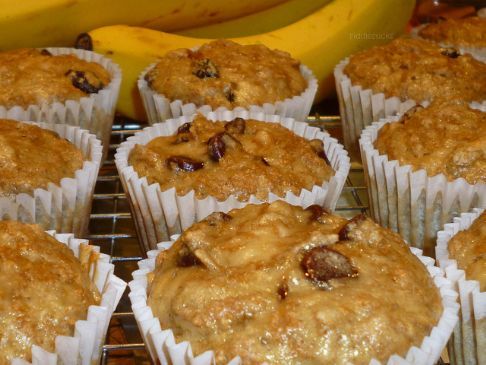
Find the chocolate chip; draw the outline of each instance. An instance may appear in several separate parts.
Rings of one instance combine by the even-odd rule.
[[[197,61],[194,69],[193,70],[193,74],[199,78],[201,79],[210,78],[218,78],[219,76],[219,72],[216,66],[211,60],[207,59],[204,59]]]
[[[177,131],[177,135],[178,134],[189,132],[192,124],[191,122],[187,122],[178,127]]]
[[[227,122],[225,125],[225,131],[231,134],[244,134],[246,127],[246,123],[244,119],[242,118],[236,118],[231,121]]]
[[[307,278],[317,283],[327,283],[329,280],[334,279],[350,277],[356,277],[358,273],[356,269],[352,265],[349,259],[340,253],[324,246],[315,247],[306,252],[301,262],[301,266]]]
[[[166,163],[168,168],[172,170],[180,171],[193,172],[200,169],[204,167],[204,163],[199,161],[191,160],[193,159],[183,156],[172,156],[166,159]]]
[[[316,221],[324,214],[329,214],[329,212],[321,206],[316,204],[315,204],[307,207],[305,210],[310,212],[311,213],[310,220],[312,221]]]
[[[70,77],[72,85],[82,91],[88,94],[98,93],[104,86],[102,82],[99,82],[98,86],[92,85],[88,80],[84,71],[68,70],[65,75]]]
[[[460,54],[456,49],[452,48],[442,48],[441,50],[441,54],[450,58],[452,58],[454,59],[459,57],[460,55]]]
[[[226,150],[226,146],[223,140],[223,137],[224,133],[218,133],[209,139],[207,144],[208,148],[208,152],[211,159],[214,161],[218,162],[224,155]]]
[[[213,213],[207,217],[205,219],[209,226],[215,226],[220,222],[227,222],[231,220],[232,218],[230,215],[223,212],[217,212]]]
[[[40,52],[41,55],[48,56],[52,56],[52,53],[46,49],[42,49]]]
[[[282,282],[284,283],[281,283],[277,290],[277,292],[281,300],[284,300],[288,295],[289,287],[288,289],[288,285],[286,282]]]
[[[184,245],[179,252],[179,254],[177,260],[177,265],[180,267],[188,267],[201,265],[201,261],[190,251],[188,247]]]
[[[342,241],[350,240],[349,234],[359,225],[366,220],[366,215],[362,214],[359,214],[350,220],[340,229],[339,234],[339,240]]]
[[[225,85],[223,89],[223,93],[224,93],[226,99],[230,102],[234,102],[236,98],[236,96],[231,87],[227,85]]]
[[[88,50],[92,51],[93,49],[93,44],[91,36],[87,33],[80,33],[76,39],[74,48]]]
[[[319,157],[323,159],[329,166],[331,165],[329,160],[324,150],[324,144],[322,140],[318,139],[312,139],[314,140],[310,140],[309,142],[311,146]]]

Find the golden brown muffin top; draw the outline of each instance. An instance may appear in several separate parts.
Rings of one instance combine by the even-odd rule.
[[[427,108],[416,107],[405,114],[399,122],[386,124],[380,129],[378,137],[374,145],[380,154],[387,154],[389,160],[398,160],[401,165],[412,165],[414,170],[425,169],[430,177],[443,173],[450,181],[463,177],[469,184],[486,183],[486,113],[471,108],[464,102],[456,102],[435,102]]]
[[[55,336],[73,336],[75,321],[86,319],[89,305],[97,305],[100,301],[100,295],[88,276],[87,271],[68,247],[46,234],[39,226],[24,224],[13,221],[0,221],[0,331],[1,335],[0,348],[0,365],[8,365],[13,357],[19,357],[31,362],[31,348],[33,343],[49,351],[54,352]]]
[[[31,193],[37,188],[47,188],[49,183],[59,184],[61,179],[65,177],[74,177],[75,171],[83,167],[83,156],[81,151],[70,142],[62,138],[55,132],[21,122],[4,119],[0,119],[0,196],[5,196],[23,193]]]
[[[68,100],[76,100],[99,91],[110,83],[110,75],[102,66],[94,62],[88,62],[71,55],[61,55],[53,56],[47,50],[29,49],[19,49],[15,50],[0,52],[0,105],[9,108],[15,106],[27,107],[31,105],[47,104],[57,102],[63,103]]]
[[[465,271],[467,279],[479,281],[481,291],[486,291],[486,210],[478,217],[468,229],[459,232],[448,242],[448,249],[450,257],[456,260],[459,268]]]
[[[318,140],[309,141],[278,124],[238,118],[230,122],[212,122],[199,115],[190,123],[183,124],[175,135],[157,137],[145,145],[136,145],[129,155],[128,162],[141,177],[147,177],[149,183],[159,183],[163,191],[175,186],[178,195],[184,195],[193,189],[199,200],[209,195],[223,201],[233,194],[243,201],[248,200],[251,194],[262,200],[267,199],[270,191],[282,197],[288,190],[299,196],[301,189],[309,189],[330,179],[334,172],[327,162],[322,141]]]
[[[466,17],[468,18],[457,19],[449,18],[436,23],[427,24],[419,31],[419,35],[423,38],[442,43],[454,46],[463,46],[486,47],[486,18],[474,17]]]
[[[299,95],[306,89],[307,83],[299,71],[300,62],[292,59],[288,53],[277,50],[271,50],[263,45],[240,45],[234,42],[226,40],[218,40],[202,45],[196,52],[188,49],[179,49],[167,53],[145,77],[151,88],[171,100],[181,100],[185,103],[193,103],[198,106],[209,105],[214,108],[222,106],[231,109],[239,106],[245,107],[267,103],[272,103]]]
[[[271,204],[251,205],[227,213],[215,213],[186,230],[170,249],[159,254],[155,271],[150,274],[148,304],[163,327],[172,329],[177,341],[189,340],[195,354],[214,349],[217,364],[223,364],[239,354],[245,364],[336,364],[368,364],[373,357],[381,361],[396,353],[404,356],[412,345],[420,346],[423,339],[437,323],[443,309],[439,293],[423,264],[412,254],[403,240],[396,234],[379,226],[362,215],[349,220],[326,212],[317,205],[304,209],[279,201]]]
[[[431,42],[419,39],[398,38],[387,44],[374,47],[351,56],[349,63],[343,71],[351,80],[354,85],[359,85],[366,89],[370,89],[375,93],[383,93],[387,97],[397,96],[402,100],[412,99],[418,102],[438,98],[457,99],[469,101],[481,101],[486,99],[486,64],[474,59],[469,55],[460,55],[456,50],[449,48],[442,48]]]

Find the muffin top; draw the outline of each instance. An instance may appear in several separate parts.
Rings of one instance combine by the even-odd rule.
[[[83,167],[83,156],[81,150],[68,141],[62,138],[55,132],[33,125],[6,119],[0,119],[0,197],[23,193],[31,193],[37,188],[47,188],[49,183],[59,184],[61,179],[65,177],[74,177],[75,171]]]
[[[480,285],[480,289],[482,292],[486,291],[486,211],[484,211],[473,223],[468,229],[459,232],[448,242],[448,249],[450,257],[456,260],[459,268],[465,271],[467,279],[479,281]]]
[[[245,107],[267,103],[272,103],[299,95],[307,88],[307,82],[300,73],[299,61],[292,59],[288,53],[277,50],[271,50],[263,45],[242,45],[226,40],[217,40],[203,45],[196,51],[185,49],[174,50],[166,54],[153,69],[148,72],[145,78],[151,88],[171,100],[181,100],[185,103],[193,103],[198,106],[209,105],[214,108],[222,106],[231,109],[239,106]]]
[[[393,354],[405,355],[411,346],[418,345],[437,323],[443,310],[439,293],[423,264],[412,254],[403,240],[396,234],[379,226],[362,215],[349,220],[325,212],[320,206],[311,206],[305,210],[280,201],[271,204],[251,205],[227,213],[215,213],[186,230],[170,249],[159,254],[154,272],[149,277],[148,304],[163,327],[172,329],[177,341],[188,340],[196,354],[210,349],[215,351],[217,364],[223,364],[239,354],[245,364],[343,364],[368,364],[372,357],[384,362]]]
[[[486,18],[474,17],[466,17],[468,18],[457,19],[451,18],[435,23],[428,24],[419,31],[419,36],[437,42],[439,42],[454,46],[463,46],[486,47]]]
[[[486,113],[470,108],[464,101],[440,102],[436,101],[426,108],[416,107],[408,111],[398,122],[385,124],[380,130],[374,145],[380,154],[387,154],[389,160],[398,160],[401,165],[411,165],[414,170],[425,169],[430,177],[442,173],[451,181],[458,178],[464,178],[469,184],[486,183]]]
[[[334,172],[328,164],[321,139],[309,141],[298,136],[288,129],[278,124],[238,118],[229,122],[212,122],[199,115],[192,122],[183,124],[174,135],[157,137],[145,145],[136,145],[129,155],[128,162],[141,177],[146,176],[149,183],[159,183],[162,191],[175,187],[178,195],[184,195],[193,189],[199,199],[212,196],[219,200],[224,200],[234,194],[239,200],[246,201],[252,194],[261,200],[267,199],[270,191],[282,197],[288,190],[299,196],[302,189],[309,189],[330,179]]]
[[[57,102],[64,102],[68,100],[77,100],[92,93],[96,93],[110,83],[110,74],[99,64],[82,60],[72,55],[51,55],[48,50],[30,49],[19,49],[15,50],[0,52],[0,105],[9,108],[17,105],[25,108],[31,105],[47,104]]]
[[[412,99],[418,102],[437,98],[458,99],[469,101],[481,101],[486,99],[486,64],[474,59],[469,55],[461,55],[455,50],[451,48],[442,48],[431,42],[419,39],[398,38],[387,44],[374,47],[351,56],[348,64],[343,71],[351,80],[353,84],[361,86],[365,89],[370,89],[375,93],[383,93],[387,98],[396,96],[403,100]]]
[[[0,221],[0,331],[2,339],[0,343],[0,365],[8,365],[13,357],[19,357],[31,362],[31,348],[33,343],[53,353],[55,346],[55,337],[59,335],[73,336],[75,321],[86,319],[89,306],[99,304],[100,295],[82,265],[69,248],[44,232],[38,226],[25,224],[13,221]]]

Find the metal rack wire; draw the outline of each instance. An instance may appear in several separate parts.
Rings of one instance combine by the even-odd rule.
[[[145,126],[128,120],[117,118],[113,128],[109,157],[101,169],[95,191],[90,224],[90,234],[88,238],[101,247],[102,251],[111,255],[116,274],[127,281],[131,281],[131,272],[137,268],[137,262],[144,257],[140,250],[128,204],[119,179],[113,160],[114,153],[119,144]],[[140,337],[131,310],[126,292],[112,320],[106,344],[103,348],[102,364],[149,364],[150,361]],[[353,162],[349,177],[337,205],[337,213],[349,218],[361,212],[368,212],[368,199],[361,166]],[[308,119],[309,123],[320,128],[324,128],[333,136],[340,137],[340,117],[334,115],[322,116],[316,114]]]

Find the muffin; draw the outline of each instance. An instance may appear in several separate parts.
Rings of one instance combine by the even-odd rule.
[[[132,208],[145,249],[154,248],[156,243],[185,228],[215,211],[225,211],[251,203],[284,199],[299,205],[320,204],[333,210],[350,167],[347,154],[337,142],[318,129],[292,119],[247,112],[235,113],[210,113],[207,117],[200,115],[175,119],[150,127],[120,146],[115,157],[116,164],[126,191],[132,204]]]
[[[419,39],[399,38],[387,44],[374,47],[356,54],[340,63],[335,70],[335,74],[346,147],[353,147],[358,140],[362,129],[381,118],[403,113],[415,104],[438,99],[473,101],[481,102],[486,100],[486,65],[468,55],[461,55],[454,49],[443,48],[431,42]]]
[[[110,283],[112,274],[107,275],[100,286],[96,286],[89,271],[98,265],[99,255],[92,247],[67,235],[51,237],[38,226],[12,221],[0,221],[0,291],[2,295],[0,301],[0,331],[2,338],[0,345],[0,365],[7,365],[15,358],[32,361],[32,351],[44,353],[58,351],[61,360],[71,363],[75,362],[79,356],[94,360],[99,358],[100,346],[92,339],[94,349],[77,349],[80,343],[90,337],[104,336],[107,324],[116,304],[111,295],[99,294],[106,284],[112,291],[116,287]],[[85,320],[93,321],[95,317],[99,324],[90,328]],[[101,267],[111,264],[101,264],[98,273],[108,272]],[[77,338],[65,336],[74,336],[76,328]],[[105,316],[99,316],[100,309]],[[89,316],[88,309],[93,313]],[[79,330],[84,324],[84,330]],[[58,240],[63,239],[65,244]],[[100,303],[105,303],[99,308]]]
[[[486,319],[484,314],[486,310],[486,212],[481,209],[475,209],[469,213],[464,213],[459,217],[455,218],[453,223],[446,224],[443,231],[438,232],[436,252],[439,265],[444,269],[448,277],[453,283],[460,295],[461,308],[459,315],[459,322],[454,330],[453,335],[449,343],[449,352],[451,359],[454,363],[475,364],[482,364],[486,362],[486,354],[484,350],[486,346]]]
[[[437,330],[447,339],[455,323],[449,324],[447,330],[436,328],[452,303],[444,300],[426,268],[397,234],[383,228],[361,215],[349,220],[331,214],[317,205],[305,209],[279,201],[271,204],[251,205],[227,213],[215,213],[186,230],[171,247],[158,253],[153,270],[144,278],[135,274],[136,280],[130,284],[132,291],[130,295],[136,318],[144,312],[139,284],[146,280],[145,309],[151,311],[162,329],[170,329],[176,342],[187,341],[196,355],[212,349],[216,364],[225,364],[239,355],[243,364],[315,364],[368,364],[373,359],[385,362],[393,355],[405,357],[412,346],[420,347],[424,338]],[[437,360],[445,343],[445,338],[431,354],[430,364]],[[160,336],[154,333],[148,342]],[[142,326],[141,333],[148,333]],[[146,272],[151,269],[142,265]],[[208,365],[211,359],[205,356]]]
[[[317,83],[311,71],[283,51],[269,49],[263,45],[241,45],[228,40],[217,40],[204,44],[196,50],[180,49],[169,52],[156,63],[143,72],[138,83],[150,124],[185,115],[191,115],[197,111],[206,113],[221,108],[232,110],[236,108],[263,111],[268,114],[276,114],[301,120],[306,118],[310,110],[317,87]]]
[[[106,151],[108,147],[116,101],[121,80],[121,73],[118,66],[114,64],[109,60],[92,52],[65,48],[49,48],[47,49],[22,49],[0,52],[0,117],[21,120],[39,121],[52,124],[57,123],[79,126],[90,131],[103,141]]]
[[[427,24],[417,30],[417,35],[422,38],[436,42],[444,46],[455,47],[466,53],[470,53],[472,56],[482,60],[486,60],[486,18],[474,16],[458,19],[451,18],[442,20],[436,23]]]
[[[484,105],[475,110],[464,101],[442,101],[436,100],[427,108],[417,106],[410,110],[400,118],[388,118],[372,125],[363,132],[360,142],[363,163],[368,184],[372,211],[375,219],[383,225],[399,232],[406,241],[432,255],[437,231],[454,216],[475,206],[484,206],[486,202],[486,109]]]
[[[19,220],[29,223],[38,223],[45,229],[55,229],[61,232],[74,232],[78,235],[84,234],[88,223],[92,196],[101,158],[101,145],[94,135],[78,128],[65,125],[54,125],[27,123],[0,118],[0,219],[5,218],[12,219],[12,212],[17,212]]]

